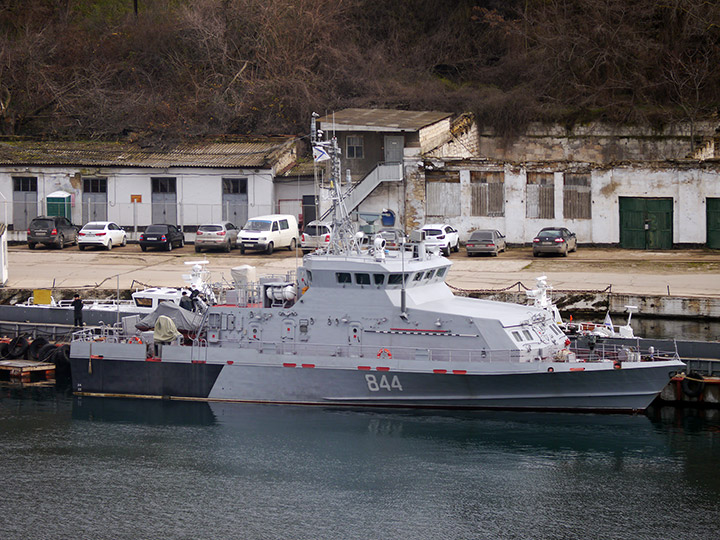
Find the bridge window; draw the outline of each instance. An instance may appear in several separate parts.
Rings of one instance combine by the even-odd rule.
[[[342,272],[337,272],[336,274],[337,282],[342,284],[346,283],[350,283],[352,282],[350,273]]]
[[[359,273],[355,274],[355,280],[356,284],[361,285],[370,285],[370,275],[366,273]]]
[[[383,274],[374,274],[373,276],[375,285],[383,285],[385,281],[385,275]]]

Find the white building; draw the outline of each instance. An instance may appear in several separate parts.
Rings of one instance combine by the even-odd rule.
[[[295,165],[297,152],[294,137],[256,140],[187,143],[157,150],[124,143],[82,142],[0,142],[0,222],[8,223],[8,240],[23,241],[29,220],[57,210],[51,201],[67,199],[67,215],[73,223],[81,225],[91,220],[113,220],[131,233],[139,233],[150,223],[169,223],[179,225],[192,236],[199,224],[227,219],[241,227],[249,217],[278,212],[300,214],[302,195],[291,201],[285,195],[281,206],[276,197],[275,178]]]
[[[449,113],[350,109],[319,119],[324,131],[336,133],[343,153],[343,164],[357,183],[351,205],[364,215],[389,209],[398,215],[398,225],[409,231],[428,222],[446,221],[459,230],[463,241],[476,229],[497,229],[506,234],[509,243],[527,244],[543,226],[565,226],[576,233],[580,243],[643,249],[665,249],[684,245],[720,248],[720,162],[708,148],[714,144],[715,123],[697,126],[698,132],[708,135],[709,142],[691,155],[690,131],[681,125],[658,130],[590,125],[573,128],[533,125],[523,135],[507,140],[480,130],[467,114],[453,119]],[[377,174],[397,162],[398,168]]]

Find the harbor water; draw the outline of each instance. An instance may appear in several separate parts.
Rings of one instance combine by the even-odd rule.
[[[52,389],[0,389],[0,466],[4,496],[0,508],[0,529],[3,540],[84,538],[103,539],[525,539],[715,539],[720,518],[720,420],[717,410],[664,409],[637,416],[611,415],[487,412],[467,413],[333,409],[304,407],[74,397]]]

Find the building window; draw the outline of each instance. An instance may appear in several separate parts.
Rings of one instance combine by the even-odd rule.
[[[364,145],[363,136],[355,135],[348,135],[346,141],[346,157],[349,159],[364,159]]]
[[[13,187],[14,191],[19,192],[37,192],[37,178],[33,177],[13,177]]]
[[[222,178],[223,194],[247,194],[247,178]]]
[[[459,172],[426,172],[426,212],[427,216],[439,217],[443,218],[461,216],[461,197]]]
[[[504,172],[500,171],[471,171],[470,175],[471,183],[471,216],[500,217],[504,216],[504,204],[505,200],[504,185]]]
[[[554,173],[536,172],[527,172],[526,199],[526,217],[533,219],[554,219],[555,215],[554,206]]]
[[[591,175],[588,173],[565,173],[564,177],[563,198],[563,206],[564,218],[571,219],[591,219]]]
[[[107,193],[107,179],[103,178],[83,178],[83,191],[86,193]]]
[[[176,193],[176,178],[152,178],[152,191],[155,193]]]

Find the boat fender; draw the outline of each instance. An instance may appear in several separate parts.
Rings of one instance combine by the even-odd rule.
[[[683,379],[681,386],[684,395],[691,398],[700,396],[704,390],[705,384],[703,376],[696,372],[689,372]]]
[[[143,343],[142,339],[138,336],[134,336],[128,339],[128,343],[133,344],[141,344]]]
[[[44,346],[49,344],[49,341],[45,337],[39,336],[33,340],[28,349],[28,358],[32,360],[39,361],[39,354],[41,350]]]
[[[392,354],[387,348],[383,348],[378,351],[377,358],[379,359],[384,358],[388,359],[392,359]]]
[[[53,356],[57,347],[56,345],[52,344],[46,344],[39,349],[38,356],[38,361],[43,362],[50,363],[54,363]]]
[[[28,340],[23,336],[18,336],[11,340],[8,346],[8,356],[13,359],[20,358],[24,356],[29,346]]]

